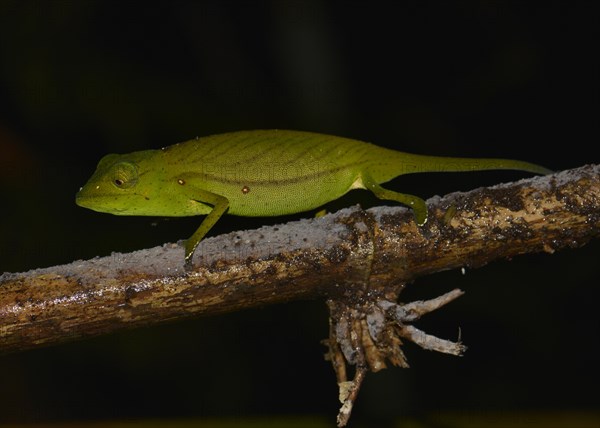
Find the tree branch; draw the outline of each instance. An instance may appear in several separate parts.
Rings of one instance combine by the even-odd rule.
[[[148,325],[200,315],[209,315],[288,301],[321,297],[327,300],[331,313],[331,330],[328,356],[334,365],[344,400],[339,422],[342,426],[349,416],[352,405],[367,369],[374,371],[384,368],[386,359],[396,365],[408,366],[400,348],[401,338],[413,341],[428,349],[457,354],[464,349],[463,345],[431,337],[407,323],[459,296],[459,290],[429,301],[398,304],[397,298],[405,284],[423,275],[459,267],[479,267],[495,259],[542,251],[550,253],[565,247],[577,247],[600,235],[600,164],[506,184],[433,198],[428,201],[430,216],[425,227],[415,226],[410,210],[400,207],[378,207],[366,211],[355,207],[316,219],[308,219],[280,226],[227,234],[204,240],[197,250],[192,273],[183,270],[184,249],[180,244],[166,244],[161,247],[105,257],[16,274],[6,273],[0,276],[0,352],[12,352],[143,325]],[[346,379],[346,362],[356,366],[355,384]]]
[[[2,352],[16,351],[121,329],[199,315],[209,315],[288,301],[319,297],[351,296],[356,285],[367,281],[371,289],[390,289],[430,273],[464,266],[479,267],[497,258],[538,251],[552,252],[564,247],[578,247],[599,234],[600,214],[600,166],[596,165],[471,191],[429,199],[430,220],[422,229],[414,224],[410,211],[400,207],[380,207],[365,211],[355,207],[316,219],[308,219],[280,226],[227,234],[204,240],[196,254],[194,272],[188,274],[183,271],[183,247],[175,243],[125,254],[119,254],[16,274],[7,273],[0,276],[0,348]]]

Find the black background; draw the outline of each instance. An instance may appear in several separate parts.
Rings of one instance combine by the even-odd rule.
[[[360,139],[404,151],[435,155],[519,158],[560,170],[598,162],[598,48],[593,33],[599,26],[596,2],[453,1],[449,2],[325,2],[311,1],[221,2],[1,1],[0,6],[0,271],[20,271],[162,244],[189,236],[201,220],[116,217],[75,207],[74,194],[92,173],[101,155],[161,147],[201,135],[245,129],[268,128],[309,130]],[[332,422],[338,406],[334,373],[322,356],[328,316],[322,301],[297,303],[125,332],[60,346],[0,357],[0,423],[134,419],[316,415]],[[460,359],[405,346],[411,370],[393,368],[368,377],[355,410],[355,424],[421,418],[446,413],[581,411],[598,410],[598,241],[581,249],[526,256],[467,272],[453,271],[422,278],[410,287],[404,300],[430,298],[457,286],[468,292],[460,300],[419,322],[418,326],[441,337],[456,338],[459,326],[469,351]],[[522,173],[429,174],[401,177],[387,186],[424,197],[517,179]],[[210,234],[276,223],[315,214],[307,213],[288,218],[250,219],[223,217]],[[326,207],[330,211],[358,202],[367,207],[380,203],[359,190]]]

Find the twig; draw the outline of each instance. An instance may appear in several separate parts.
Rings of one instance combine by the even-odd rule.
[[[359,391],[367,372],[367,367],[357,367],[354,379],[346,382],[340,386],[340,401],[342,405],[337,417],[337,423],[338,427],[344,427],[349,420],[353,407],[358,395]]]

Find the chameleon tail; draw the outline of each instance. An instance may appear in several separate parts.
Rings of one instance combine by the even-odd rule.
[[[416,173],[433,172],[461,172],[491,170],[516,170],[545,175],[554,172],[549,169],[539,165],[519,160],[488,158],[466,158],[417,155],[377,147],[380,151],[373,153],[374,159],[367,168],[370,175],[375,182],[384,183],[400,175]],[[382,168],[381,159],[385,159],[385,163]]]
[[[470,171],[493,170],[516,170],[545,175],[554,172],[549,169],[539,165],[524,161],[508,159],[486,158],[458,158],[416,155],[403,153],[399,160],[399,163],[402,169],[402,174],[425,172],[459,172]]]
[[[444,157],[403,154],[401,161],[402,174],[425,172],[457,172],[470,171],[493,170],[518,170],[545,175],[553,172],[549,169],[539,165],[524,161],[508,159],[484,158],[462,158]]]
[[[379,198],[385,200],[392,200],[411,207],[415,216],[416,223],[420,226],[426,222],[428,216],[425,201],[414,195],[400,193],[383,188],[379,185],[400,175],[425,172],[461,172],[487,170],[517,170],[540,174],[549,174],[553,171],[539,165],[523,161],[506,159],[482,158],[457,158],[416,155],[383,149],[385,153],[378,153],[376,157],[377,161],[368,166],[362,176],[363,186],[374,193]],[[382,167],[381,159],[387,159]]]

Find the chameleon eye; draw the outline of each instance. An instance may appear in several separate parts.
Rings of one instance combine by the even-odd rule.
[[[121,189],[125,189],[133,187],[137,183],[138,177],[138,173],[135,164],[128,162],[121,162],[114,165],[113,169],[112,180],[113,185]]]

